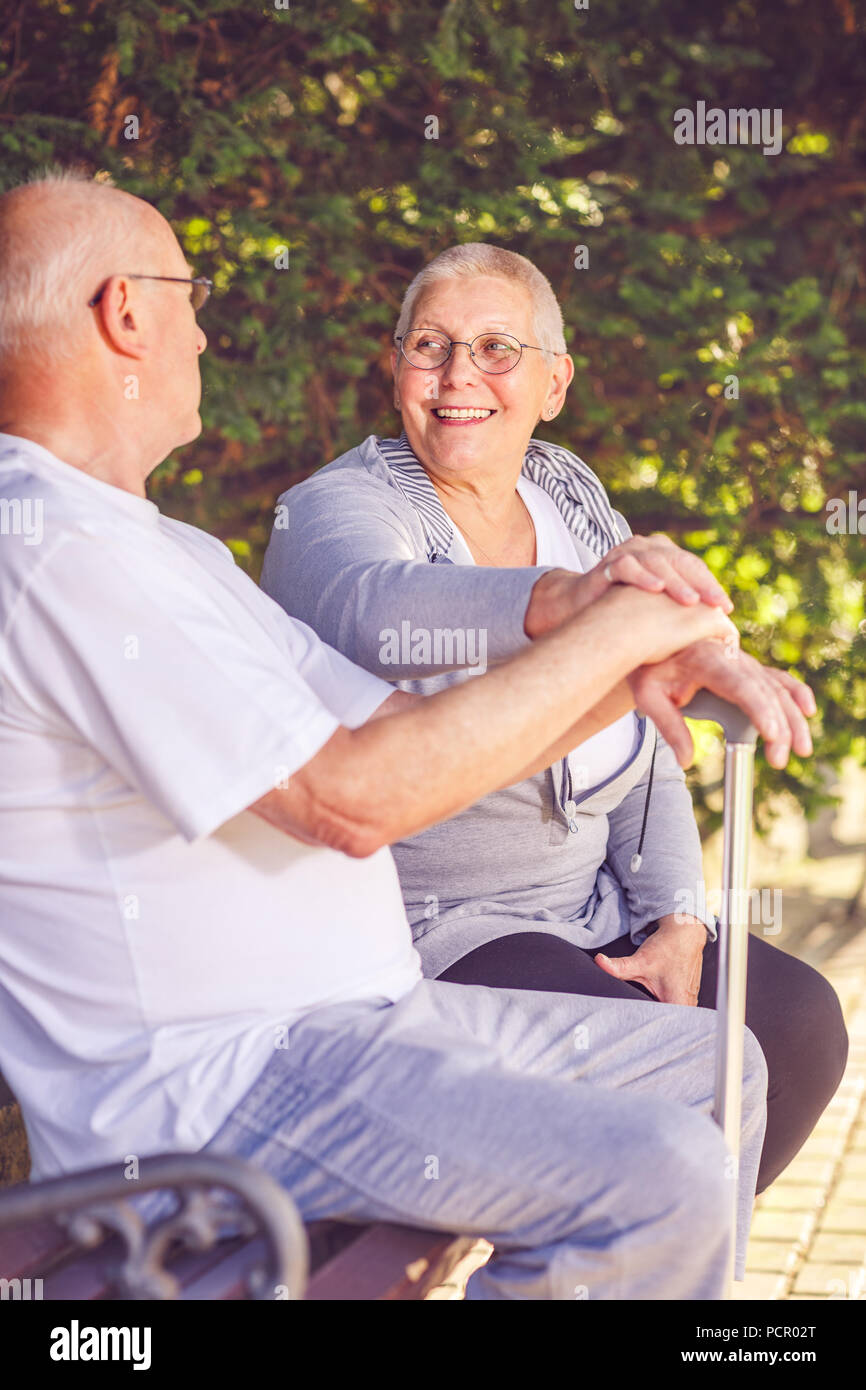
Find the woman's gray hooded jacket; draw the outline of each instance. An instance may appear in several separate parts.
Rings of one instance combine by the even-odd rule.
[[[700,844],[684,773],[650,721],[641,718],[638,748],[614,776],[587,791],[570,786],[567,760],[514,786],[492,793],[455,817],[393,847],[407,911],[426,976],[436,976],[478,945],[511,932],[549,931],[583,947],[597,948],[628,932],[638,944],[658,917],[679,910],[700,917],[714,936],[715,920],[706,913]],[[455,564],[447,557],[454,529],[423,469],[399,442],[370,437],[280,497],[262,574],[262,587],[292,616],[303,621],[355,663],[404,689],[428,694],[471,676],[471,668],[454,669],[466,634],[471,634],[466,658],[477,665],[483,639],[490,666],[528,646],[523,624],[531,591],[543,568],[504,569]],[[560,480],[549,490],[569,524],[582,568],[596,561],[576,536],[575,503],[580,507],[579,480],[566,500]],[[523,469],[542,486],[551,482],[537,466]],[[623,517],[615,513],[623,539],[631,533]],[[425,634],[429,653],[422,651],[412,634]]]

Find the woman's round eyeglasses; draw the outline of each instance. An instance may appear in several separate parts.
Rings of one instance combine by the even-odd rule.
[[[501,374],[512,370],[520,361],[524,348],[544,352],[550,350],[523,343],[507,333],[491,332],[478,335],[470,342],[452,340],[438,331],[423,329],[413,329],[395,339],[403,357],[414,368],[432,370],[442,365],[451,357],[455,345],[467,346],[472,361],[482,371],[489,374]]]

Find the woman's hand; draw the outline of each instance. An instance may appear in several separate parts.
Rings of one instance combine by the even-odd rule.
[[[628,678],[638,710],[652,719],[684,768],[689,765],[694,753],[691,736],[680,711],[701,688],[707,688],[738,705],[749,717],[765,741],[767,759],[773,767],[785,767],[792,749],[800,757],[810,756],[813,748],[806,718],[816,713],[815,699],[809,687],[787,673],[764,665],[731,643],[701,640],[658,663],[639,667]]]
[[[644,986],[661,1002],[697,1006],[702,970],[702,957],[707,938],[706,926],[698,919],[684,914],[675,913],[660,918],[657,930],[629,957],[609,957],[601,953],[595,955],[595,962],[607,973],[621,980],[633,981]]]
[[[524,621],[524,629],[529,638],[536,638],[574,616],[616,584],[629,585],[654,593],[664,592],[681,604],[694,605],[702,602],[730,614],[734,604],[700,557],[679,547],[664,534],[656,533],[647,537],[633,536],[611,549],[595,567],[583,574],[557,569],[549,571],[540,578],[532,590]]]
[[[665,533],[654,533],[649,536],[632,536],[609,551],[589,575],[600,577],[606,585],[614,583],[628,584],[654,592],[666,592],[682,604],[705,603],[712,607],[722,607],[727,614],[733,610],[733,604],[726,592],[699,556],[677,546]]]

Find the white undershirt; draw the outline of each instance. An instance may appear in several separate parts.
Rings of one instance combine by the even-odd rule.
[[[554,501],[544,489],[522,475],[517,484],[517,490],[527,508],[535,530],[537,566],[564,568],[577,573],[585,572],[599,563],[598,557],[570,532]],[[612,777],[634,753],[639,736],[635,715],[630,712],[581,744],[568,755],[575,797]],[[456,526],[448,557],[458,564],[475,564],[474,559],[465,539]]]

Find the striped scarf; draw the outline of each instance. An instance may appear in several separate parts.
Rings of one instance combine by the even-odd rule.
[[[571,532],[600,558],[622,540],[613,511],[604,488],[594,472],[577,456],[564,448],[532,438],[527,449],[521,473],[544,489],[552,498]],[[395,482],[418,514],[425,536],[428,561],[449,553],[454,533],[454,526],[444,509],[428,474],[419,461],[403,431],[399,439],[377,439],[378,449],[388,466]]]

